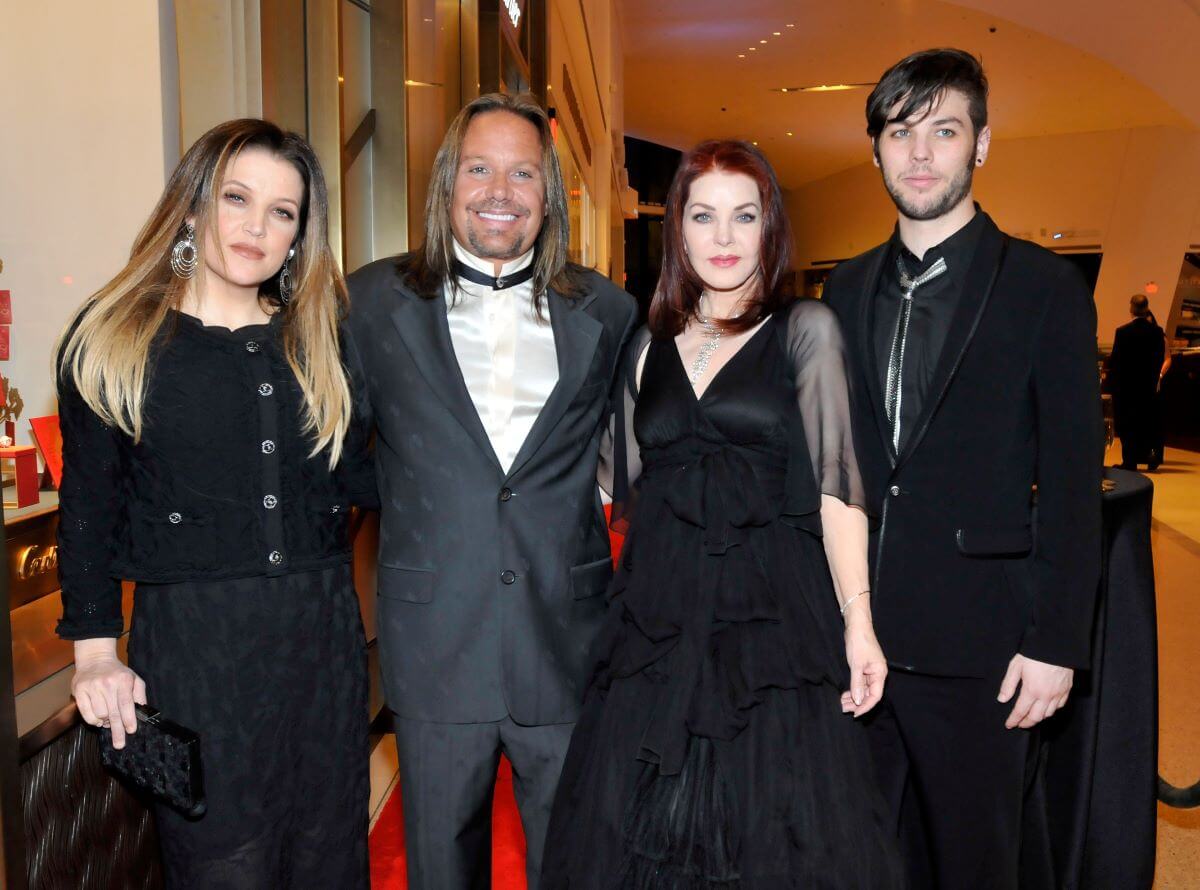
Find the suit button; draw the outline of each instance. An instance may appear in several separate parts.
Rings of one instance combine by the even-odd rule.
[[[507,585],[512,585],[515,581],[517,576],[512,570],[506,570],[502,572],[500,577],[503,583]]]
[[[889,491],[892,497],[898,497],[901,493],[901,488],[897,485],[892,485]]]
[[[508,488],[503,488],[499,494],[499,498],[502,502],[506,502],[510,500],[513,496],[513,492]]]

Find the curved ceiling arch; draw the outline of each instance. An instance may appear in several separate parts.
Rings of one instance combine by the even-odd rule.
[[[1200,0],[1139,0],[1135,4],[1124,0],[1074,0],[1048,3],[1043,0],[947,0],[954,5],[976,10],[1046,35],[1100,58],[1139,81],[1160,96],[1194,124],[1200,126],[1200,52]]]
[[[836,0],[739,0],[732,14],[727,0],[620,0],[625,52],[625,121],[628,134],[683,149],[705,138],[743,138],[757,142],[773,163],[785,188],[794,188],[868,160],[863,109],[867,90],[820,93],[781,93],[778,88],[873,82],[887,66],[910,52],[930,46],[958,46],[982,57],[991,79],[991,120],[996,138],[1004,139],[1152,126],[1200,127],[1200,94],[1189,95],[1200,64],[1191,48],[1200,46],[1199,0],[1054,0]]]

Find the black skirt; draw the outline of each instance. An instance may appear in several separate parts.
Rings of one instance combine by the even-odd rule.
[[[285,888],[368,888],[367,840],[369,799],[367,693],[364,633],[348,564],[313,572],[225,581],[138,585],[130,641],[130,664],[146,680],[148,701],[167,717],[200,733],[208,810],[199,820],[187,819],[165,805],[155,809],[168,888],[222,888],[226,890],[281,890]]]

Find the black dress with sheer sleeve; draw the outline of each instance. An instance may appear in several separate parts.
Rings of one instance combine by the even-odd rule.
[[[635,335],[625,361],[625,405],[619,406],[601,470],[613,487],[615,525],[627,533],[585,703],[564,768],[545,849],[544,887],[594,890],[824,888],[878,890],[901,886],[900,868],[861,729],[839,706],[848,678],[840,615],[821,541],[820,504],[823,493],[860,507],[867,504],[854,453],[843,341],[831,310],[807,299],[771,317],[740,346],[697,400],[673,340]]]

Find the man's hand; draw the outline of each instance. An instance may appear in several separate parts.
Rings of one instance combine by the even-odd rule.
[[[1005,723],[1007,729],[1017,728],[1030,729],[1065,705],[1073,683],[1074,669],[1039,662],[1017,653],[1011,660],[999,691],[998,701],[1004,703],[1010,701],[1020,686],[1020,693],[1013,709]]]

